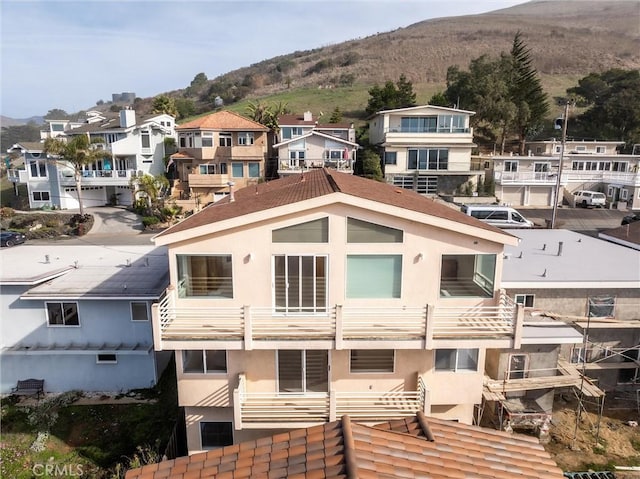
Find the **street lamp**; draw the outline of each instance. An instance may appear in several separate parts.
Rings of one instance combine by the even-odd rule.
[[[551,229],[555,229],[560,192],[565,147],[569,108],[569,102],[566,102],[562,125],[562,136],[560,153],[558,171],[556,181],[554,200],[551,223]],[[558,124],[558,120],[556,120],[556,125]]]

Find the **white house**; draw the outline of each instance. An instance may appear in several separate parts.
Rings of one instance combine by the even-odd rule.
[[[149,246],[75,246],[61,244],[31,245],[27,244],[0,250],[0,287],[0,393],[8,394],[18,381],[31,378],[44,379],[45,392],[59,392],[71,390],[117,392],[154,386],[166,361],[154,353],[151,320],[151,304],[156,302],[168,284],[168,269],[166,249]]]

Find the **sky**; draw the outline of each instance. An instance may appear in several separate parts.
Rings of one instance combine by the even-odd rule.
[[[20,119],[46,114],[51,109],[58,108],[71,113],[91,108],[99,100],[110,101],[112,93],[131,92],[143,98],[186,87],[202,71],[210,79],[233,70],[280,55],[321,47],[400,28],[428,19],[482,13],[524,3],[524,0],[263,0],[259,1],[227,0],[42,0],[0,0],[0,115]]]

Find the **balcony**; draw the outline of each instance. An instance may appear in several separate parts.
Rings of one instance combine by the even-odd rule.
[[[600,171],[596,170],[570,170],[564,169],[562,174],[561,183],[564,186],[570,183],[599,182],[620,184],[626,186],[640,186],[640,174],[631,172]],[[557,173],[553,172],[515,172],[495,171],[495,183],[505,185],[555,185],[557,181]]]
[[[210,188],[227,187],[227,184],[230,180],[230,175],[226,174],[188,174],[188,181],[189,187],[193,188],[200,187]]]
[[[299,159],[295,160],[286,160],[280,161],[278,168],[278,175],[297,174],[319,168],[328,168],[348,173],[353,173],[353,161],[345,159]]]
[[[391,145],[400,145],[404,144],[413,146],[428,145],[451,145],[474,146],[473,139],[473,128],[463,128],[452,130],[447,129],[428,131],[421,131],[409,129],[403,129],[399,127],[392,127],[384,130],[383,135],[383,143]]]
[[[529,185],[552,186],[557,184],[557,173],[551,172],[515,172],[495,171],[494,175],[496,184],[509,185]],[[562,180],[562,184],[566,186],[567,178],[563,173]]]
[[[136,170],[87,170],[82,172],[82,177],[81,179],[82,185],[114,185],[127,186],[130,184],[130,180],[136,176]],[[63,186],[76,186],[74,174],[71,170],[61,170],[59,173],[60,184]]]
[[[380,422],[414,416],[419,411],[426,412],[428,400],[426,387],[421,377],[417,377],[416,390],[406,391],[368,391],[364,392],[334,391],[323,393],[257,393],[248,391],[248,383],[244,373],[238,376],[238,386],[233,392],[234,422],[236,430],[263,428],[289,428],[302,427],[334,420],[346,414],[360,421]]]
[[[201,307],[176,306],[176,291],[171,289],[153,309],[154,344],[157,350],[204,349],[228,349],[232,350],[273,349],[430,349],[441,347],[519,347],[522,328],[522,309],[502,292],[496,305],[433,305],[385,307],[356,307],[340,305],[328,306],[324,312],[306,313],[279,313],[269,306]]]

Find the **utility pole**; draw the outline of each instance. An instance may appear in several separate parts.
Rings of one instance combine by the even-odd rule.
[[[567,127],[569,111],[569,102],[566,102],[563,118],[562,135],[558,171],[556,181],[553,210],[550,228],[555,229],[556,223],[558,204],[559,200],[562,201],[560,198],[561,180],[563,165],[564,155],[566,140]]]

